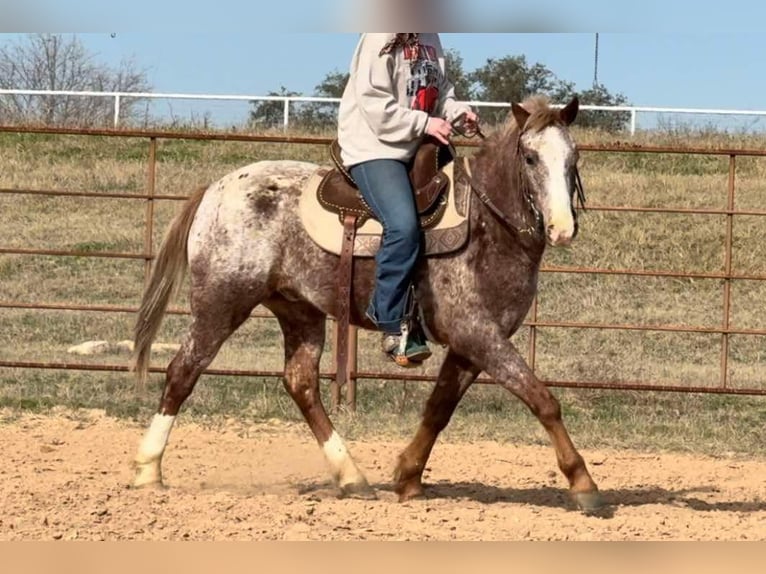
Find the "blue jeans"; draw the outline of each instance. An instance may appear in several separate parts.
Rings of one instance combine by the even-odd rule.
[[[376,284],[367,313],[382,331],[399,335],[401,321],[407,318],[408,297],[412,274],[420,254],[421,244],[421,232],[413,193],[406,164],[400,161],[388,159],[366,161],[356,165],[349,170],[365,200],[383,227],[382,243],[376,257]]]

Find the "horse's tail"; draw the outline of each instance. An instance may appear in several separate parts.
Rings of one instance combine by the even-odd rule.
[[[203,187],[195,192],[186,202],[181,211],[173,220],[160,246],[147,288],[145,290],[134,328],[134,345],[131,370],[135,371],[138,385],[143,388],[146,382],[150,359],[151,345],[158,331],[168,304],[181,282],[187,269],[188,243],[189,231],[195,215],[207,188]]]

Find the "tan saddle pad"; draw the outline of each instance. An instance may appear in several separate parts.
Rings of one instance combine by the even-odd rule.
[[[448,188],[439,201],[444,201],[443,214],[437,224],[425,230],[425,256],[452,252],[462,247],[468,239],[468,232],[470,197],[470,182],[466,158],[458,158],[443,167],[442,171],[449,180]],[[302,191],[299,207],[299,214],[303,225],[311,239],[324,250],[339,255],[342,247],[343,226],[336,213],[326,210],[320,203],[317,197],[317,190],[323,178],[331,168],[322,166],[308,179]],[[357,229],[354,244],[354,256],[363,257],[373,257],[379,249],[383,228],[377,220],[369,218]]]

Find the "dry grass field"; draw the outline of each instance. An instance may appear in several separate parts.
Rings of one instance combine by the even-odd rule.
[[[766,404],[762,398],[650,392],[558,390],[570,430],[580,445],[759,454],[763,443]],[[711,386],[720,384],[720,334],[549,328],[538,328],[535,371],[544,379]],[[547,251],[544,265],[721,273],[724,268],[725,216],[591,211],[582,216],[580,236],[571,248]],[[717,328],[722,324],[723,281],[717,280],[547,273],[542,276],[538,320],[680,326]],[[2,133],[0,137],[0,188],[61,189],[71,191],[143,193],[146,187],[148,139]],[[581,171],[590,205],[724,209],[727,196],[728,156],[582,152]],[[0,247],[142,253],[146,203],[141,200],[50,197],[1,193]],[[0,301],[97,304],[136,307],[140,299],[144,267],[143,260],[2,254],[0,258]],[[129,374],[0,368],[0,404],[13,410],[46,411],[55,406],[95,408],[117,416],[146,421],[158,399],[161,377],[156,374],[148,391],[136,393]],[[69,355],[67,348],[87,340],[119,341],[130,338],[133,316],[129,314],[0,309],[0,361],[125,363],[128,356],[116,352],[89,358]],[[156,183],[158,195],[186,194],[235,168],[256,160],[282,158],[328,161],[323,147],[311,145],[159,140]],[[186,406],[186,413],[196,421],[298,419],[298,413],[276,378],[263,379],[205,376]],[[339,413],[337,423],[349,437],[379,436],[406,437],[412,432],[430,384],[361,381],[357,413]],[[464,400],[445,436],[465,440],[488,439],[536,444],[547,442],[536,422],[517,401],[499,389],[477,385]],[[212,367],[275,370],[281,367],[282,345],[275,321],[251,319],[224,347]],[[731,335],[728,381],[732,387],[766,387],[766,342],[763,337]],[[766,218],[737,215],[734,222],[733,272],[766,275]],[[766,329],[766,282],[733,281],[730,325],[735,328]],[[766,158],[737,158],[736,208],[761,210],[766,203]],[[726,134],[639,134],[624,141],[650,145],[665,144],[712,148],[760,148],[760,139]],[[361,334],[360,369],[392,369],[379,358],[374,334]],[[156,201],[154,235],[155,248],[180,202]],[[158,341],[177,342],[188,319],[184,316],[168,316]],[[615,137],[593,132],[578,132],[579,143],[611,143]],[[523,328],[514,341],[526,350],[528,330]],[[422,370],[435,375],[440,353]],[[163,366],[172,355],[157,354],[152,364]],[[173,306],[185,306],[184,294]],[[330,352],[322,363],[329,369]]]

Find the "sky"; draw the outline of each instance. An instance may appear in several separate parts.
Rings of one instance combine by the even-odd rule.
[[[371,30],[378,5],[382,1],[411,7],[436,3],[448,14],[442,29],[472,29],[476,32],[442,32],[443,46],[456,50],[463,58],[467,72],[483,65],[487,59],[523,54],[530,64],[539,62],[581,90],[590,87],[594,79],[595,33],[587,30],[614,30],[599,32],[598,80],[612,92],[623,93],[631,104],[645,106],[766,110],[766,75],[761,70],[766,38],[766,3],[728,1],[724,6],[710,2],[659,2],[651,0],[630,4],[613,0],[581,0],[574,2],[491,0],[406,0],[354,0],[259,2],[218,0],[213,4],[189,0],[180,11],[176,0],[161,2],[133,0],[129,14],[123,10],[128,4],[89,0],[69,0],[72,10],[59,13],[52,0],[27,0],[28,13],[19,12],[18,4],[0,0],[0,27],[36,31],[85,30],[76,34],[98,61],[115,65],[122,59],[131,59],[146,72],[155,92],[258,96],[284,88],[309,95],[329,71],[346,71],[358,36],[353,30],[366,22]],[[345,21],[337,14],[343,4],[356,6],[356,20]],[[0,33],[0,45],[19,40],[19,33]],[[334,6],[334,20],[320,9]],[[32,12],[35,5],[46,6],[47,12]],[[49,14],[40,22],[39,13]]]
[[[346,71],[357,40],[355,33],[281,33],[269,34],[167,33],[163,34],[143,33],[77,34],[81,41],[102,60],[116,65],[122,58],[133,58],[138,66],[146,69],[154,91],[262,95],[281,86],[309,95],[328,72],[335,70]],[[653,106],[766,109],[766,74],[759,73],[766,47],[766,35],[755,33],[599,33],[598,78],[610,91],[624,93],[633,105]],[[594,79],[595,33],[442,33],[442,44],[461,53],[466,71],[482,66],[487,59],[513,55],[525,55],[529,63],[542,62],[559,77],[575,83],[581,90],[590,87]]]

